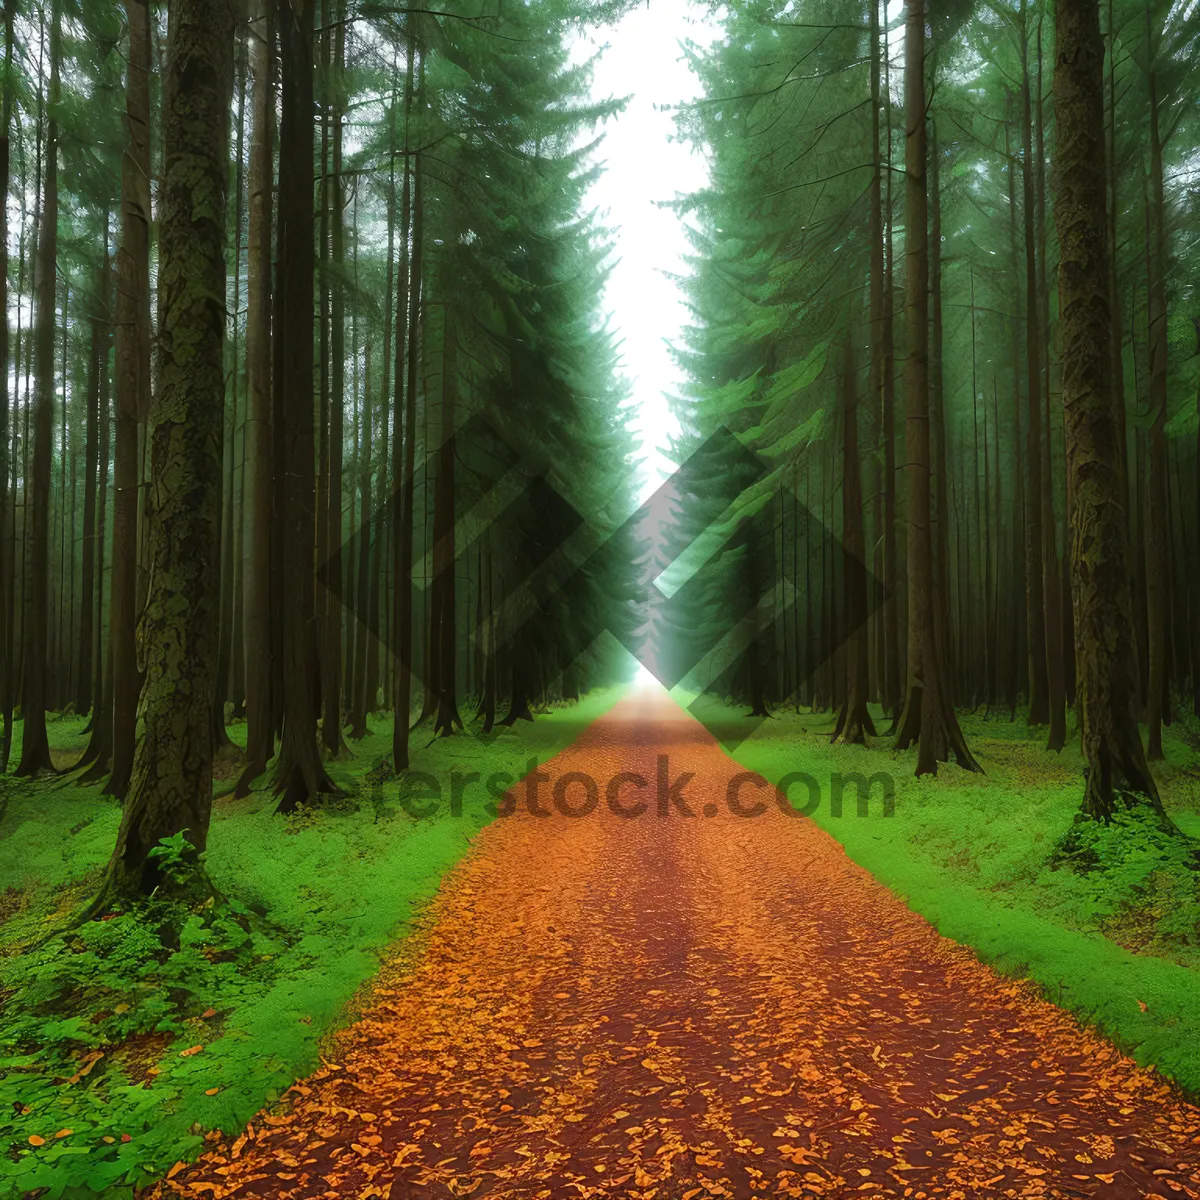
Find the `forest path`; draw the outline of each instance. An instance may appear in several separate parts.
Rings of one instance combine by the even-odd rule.
[[[166,1185],[186,1196],[391,1198],[621,1196],[636,1200],[759,1196],[1200,1196],[1200,1112],[1022,984],[1000,978],[961,947],[942,938],[853,862],[812,822],[769,808],[750,820],[727,811],[726,784],[740,770],[703,728],[661,693],[632,693],[543,769],[546,808],[556,779],[581,771],[598,784],[599,809],[586,819],[529,815],[518,785],[519,813],[486,827],[429,910],[423,931],[404,942],[370,994],[363,1016],[340,1037],[338,1059],[292,1090],[281,1116],[261,1116],[237,1141],[222,1143]],[[606,812],[605,785],[622,770],[646,779],[647,813],[631,820]],[[691,771],[683,792],[695,818],[656,814],[661,755],[671,782]],[[580,805],[587,786],[576,776],[565,800]],[[639,794],[627,779],[621,801],[631,805]],[[759,796],[748,782],[741,793],[747,806]]]

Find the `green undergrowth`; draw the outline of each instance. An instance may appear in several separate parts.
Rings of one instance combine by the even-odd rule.
[[[1143,1065],[1153,1065],[1193,1097],[1200,1095],[1200,883],[1196,854],[1200,832],[1200,759],[1194,725],[1177,724],[1165,737],[1167,761],[1154,766],[1166,810],[1186,836],[1165,836],[1156,822],[1129,813],[1082,831],[1088,853],[1056,867],[1053,850],[1074,821],[1082,792],[1082,761],[1074,731],[1068,748],[1058,755],[1043,750],[1044,731],[1030,730],[1023,719],[963,717],[964,732],[985,773],[977,775],[950,764],[934,777],[913,778],[915,751],[897,755],[881,735],[872,748],[829,745],[832,716],[785,713],[764,722],[732,751],[737,761],[775,783],[788,772],[807,771],[821,784],[821,802],[811,816],[859,863],[947,936],[974,949],[981,959],[1006,974],[1032,979],[1047,997],[1098,1029]],[[883,779],[874,781],[866,818],[858,815],[855,786],[845,786],[841,817],[832,815],[834,775],[873,777],[877,771],[890,776],[894,786],[894,815],[883,816]],[[798,806],[809,798],[802,786],[791,793]]]
[[[390,750],[391,722],[377,718],[367,739],[348,744],[352,756],[328,765],[344,795],[279,816],[265,779],[242,801],[227,795],[237,774],[234,762],[219,764],[206,867],[225,903],[188,912],[154,900],[142,910],[74,926],[70,919],[92,895],[117,834],[120,805],[66,776],[32,783],[0,777],[0,1144],[0,1195],[88,1196],[158,1178],[178,1160],[193,1157],[212,1130],[235,1131],[318,1063],[320,1042],[350,1014],[356,991],[377,972],[381,955],[411,921],[495,810],[482,782],[461,788],[461,814],[451,813],[451,775],[504,773],[517,780],[533,758],[545,763],[618,699],[620,688],[594,692],[575,705],[556,708],[485,743],[469,735],[429,742],[424,729],[413,732],[413,767],[436,779],[443,795],[431,801],[429,783],[408,785],[408,801],[379,767]],[[82,719],[63,718],[50,725],[56,763],[74,762],[85,743]],[[169,868],[181,847],[164,845],[160,850]]]

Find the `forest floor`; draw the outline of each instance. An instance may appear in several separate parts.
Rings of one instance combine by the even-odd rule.
[[[356,990],[379,971],[381,956],[405,929],[495,810],[481,785],[464,787],[459,814],[450,791],[455,777],[500,772],[515,780],[568,745],[622,694],[614,689],[593,692],[576,705],[557,707],[488,741],[467,735],[429,743],[427,729],[412,734],[413,765],[430,779],[412,779],[405,798],[394,783],[373,783],[373,771],[391,751],[391,720],[372,719],[370,737],[348,745],[352,756],[328,765],[344,794],[284,817],[277,814],[267,778],[244,800],[229,796],[237,771],[231,755],[218,765],[206,868],[230,904],[220,915],[186,920],[178,944],[164,946],[153,921],[131,914],[57,933],[91,896],[115,842],[121,805],[67,774],[34,782],[0,778],[0,1147],[0,1198],[49,1187],[52,1195],[89,1195],[162,1176],[173,1163],[198,1151],[209,1129],[237,1129],[319,1063],[319,1043],[352,1012]],[[66,717],[49,723],[53,754],[65,771],[86,746],[83,718]],[[179,926],[179,914],[166,913],[163,925]],[[239,740],[246,726],[233,723],[228,733]],[[435,803],[426,798],[435,783],[443,795]]]
[[[828,743],[828,717],[779,713],[733,747],[735,763],[707,731],[659,695],[609,692],[485,746],[469,738],[443,740],[416,763],[444,782],[453,770],[524,772],[527,754],[543,762],[540,805],[580,806],[594,780],[599,810],[584,818],[529,816],[527,783],[512,788],[518,814],[494,821],[480,783],[464,785],[461,821],[415,820],[395,791],[360,778],[386,752],[385,727],[336,770],[349,794],[342,802],[281,819],[265,795],[217,803],[209,869],[265,917],[245,950],[212,945],[146,977],[142,1020],[165,990],[194,989],[160,1033],[86,1051],[65,1032],[78,1078],[56,1078],[44,1060],[0,1083],[1,1112],[14,1092],[20,1138],[0,1176],[95,1187],[121,1163],[183,1195],[390,1197],[616,1195],[661,1200],[730,1195],[1200,1195],[1200,1114],[1148,1062],[1200,1092],[1200,1016],[1195,1005],[1200,913],[1194,871],[1140,827],[1118,826],[1098,849],[1103,868],[1081,875],[1045,864],[1079,802],[1079,754],[1047,755],[1021,721],[965,719],[986,777],[946,766],[934,780],[912,780],[912,756]],[[85,894],[115,835],[115,805],[60,781],[29,794],[12,787],[0,829],[0,882],[16,911],[0,928],[0,954]],[[731,815],[726,786],[741,764],[774,782],[787,772],[809,771],[822,794],[809,822],[785,815],[747,779],[739,803],[769,802],[756,818]],[[1159,776],[1172,818],[1200,834],[1197,753],[1177,725]],[[857,816],[852,787],[837,818],[829,785],[837,773],[891,776],[895,815],[883,817],[877,778],[866,818]],[[647,779],[647,814],[626,821],[606,811],[607,784],[623,769]],[[696,821],[676,810],[669,788],[687,772],[683,793]],[[108,961],[114,948],[84,946],[75,961]],[[618,803],[636,803],[635,780],[623,780]],[[668,816],[658,817],[660,768]],[[54,997],[53,970],[37,995]]]
[[[729,784],[739,769],[707,731],[659,693],[632,693],[543,769],[540,817],[529,810],[530,790],[516,787],[517,812],[484,828],[365,997],[357,1020],[328,1044],[326,1062],[236,1136],[214,1139],[200,1162],[175,1167],[160,1190],[188,1197],[512,1197],[621,1196],[636,1200],[690,1200],[753,1196],[1200,1196],[1200,1113],[1166,1082],[1043,998],[1035,984],[1006,976],[944,936],[848,855],[819,824],[784,814],[751,777],[734,793],[743,809],[767,801],[754,817],[732,813]],[[900,814],[925,783],[898,786],[896,818],[841,821],[892,840],[897,860],[915,840]],[[782,720],[738,748],[744,761],[781,754]],[[637,773],[611,786],[619,805],[648,801],[648,811],[628,818],[607,810],[610,784],[622,772]],[[599,806],[585,817],[550,811],[556,788],[561,808],[588,807],[591,780]],[[818,774],[824,763],[791,747],[790,764]]]
[[[732,750],[739,763],[775,782],[798,765],[820,780],[824,794],[811,816],[854,859],[947,937],[966,945],[1002,973],[1031,979],[1050,1000],[1102,1032],[1142,1064],[1155,1066],[1194,1096],[1200,1096],[1200,881],[1196,855],[1200,833],[1200,740],[1194,720],[1176,722],[1163,739],[1168,759],[1153,766],[1165,808],[1185,838],[1164,837],[1154,823],[1122,815],[1109,827],[1089,830],[1096,869],[1083,872],[1055,865],[1052,851],[1079,811],[1083,766],[1076,730],[1070,729],[1065,751],[1055,755],[1044,750],[1044,732],[1003,715],[961,714],[965,735],[984,773],[943,765],[935,777],[913,778],[914,753],[895,754],[886,735],[873,739],[872,747],[831,745],[832,715],[782,712],[752,729],[736,714],[705,714],[710,727],[729,740],[744,737]],[[846,787],[840,816],[833,813],[831,782],[838,774],[872,779],[867,817],[858,816],[855,787]],[[896,790],[893,815],[883,816],[884,780]],[[809,799],[802,785],[792,790],[798,806]],[[877,729],[888,724],[877,712]]]

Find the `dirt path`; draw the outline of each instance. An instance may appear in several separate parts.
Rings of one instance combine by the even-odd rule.
[[[582,820],[519,812],[486,828],[429,913],[427,929],[383,972],[366,1015],[343,1035],[337,1062],[295,1087],[282,1116],[262,1116],[246,1133],[175,1176],[169,1186],[188,1196],[389,1198],[613,1196],[660,1200],[760,1196],[1200,1196],[1200,1112],[1025,987],[997,977],[956,944],[946,941],[850,860],[813,823],[770,808],[752,820],[729,813],[726,784],[739,770],[702,728],[664,697],[637,694],[626,699],[548,766],[540,794],[549,809],[554,781],[584,771],[600,785],[598,810]],[[606,811],[605,784],[621,770],[646,779],[647,813],[631,820]],[[668,757],[669,783],[692,771],[683,793],[695,817],[656,815],[659,755]],[[586,784],[575,779],[565,801],[581,805]],[[619,802],[633,805],[639,793],[626,780]]]

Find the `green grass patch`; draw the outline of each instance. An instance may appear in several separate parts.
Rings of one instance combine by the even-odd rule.
[[[1029,731],[1023,720],[964,718],[965,733],[986,774],[944,766],[935,778],[914,779],[915,753],[895,754],[882,736],[872,748],[829,745],[832,716],[788,713],[766,721],[733,751],[736,760],[775,783],[788,772],[806,771],[821,783],[821,803],[812,816],[858,862],[945,935],[968,946],[1002,973],[1033,979],[1047,997],[1098,1029],[1139,1062],[1156,1067],[1193,1097],[1200,1094],[1200,875],[1196,870],[1195,841],[1163,837],[1152,822],[1126,817],[1087,833],[1096,866],[1086,871],[1049,865],[1052,849],[1073,822],[1082,793],[1082,763],[1075,739],[1060,756],[1043,750],[1043,731]],[[1176,725],[1166,738],[1167,762],[1155,765],[1165,807],[1182,830],[1200,836],[1200,761],[1193,729]],[[894,816],[883,817],[882,780],[871,789],[867,817],[857,816],[856,787],[845,787],[841,817],[831,814],[835,775],[873,775],[882,770],[894,782]],[[808,798],[801,786],[792,795],[798,805]]]
[[[390,751],[391,720],[376,719],[370,737],[350,745],[354,758],[328,765],[345,796],[280,817],[268,789],[241,800],[219,797],[236,775],[231,763],[219,771],[206,866],[229,904],[188,914],[158,906],[55,933],[93,892],[115,841],[120,815],[118,803],[66,779],[0,782],[0,1138],[8,1152],[0,1160],[0,1195],[48,1189],[48,1196],[87,1196],[159,1177],[177,1161],[194,1156],[212,1130],[235,1131],[318,1063],[320,1042],[346,1019],[357,990],[376,973],[381,959],[495,811],[481,782],[461,789],[461,814],[451,813],[451,775],[506,773],[515,782],[535,759],[544,764],[616,701],[622,689],[607,689],[498,734],[489,744],[465,735],[429,744],[426,730],[413,732],[414,767],[439,780],[441,800],[403,803],[397,782],[373,783],[371,773]],[[66,718],[50,724],[57,761],[65,766],[83,749],[82,720]]]

